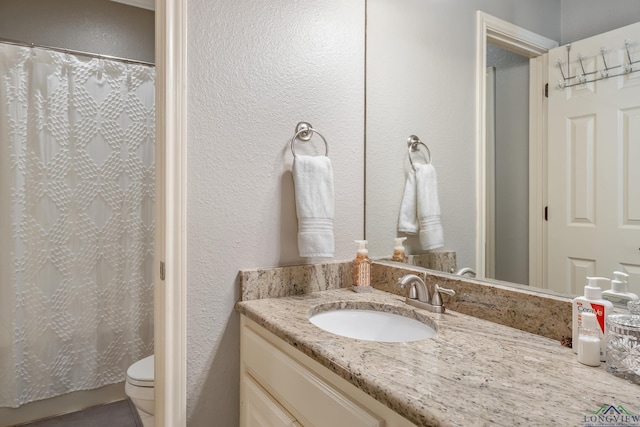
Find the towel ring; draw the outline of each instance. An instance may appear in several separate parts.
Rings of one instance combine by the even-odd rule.
[[[295,158],[294,142],[297,138],[304,142],[309,141],[314,133],[318,135],[323,140],[325,147],[325,156],[328,156],[328,150],[329,152],[328,144],[325,138],[307,122],[299,122],[296,127],[296,131],[290,143],[291,147],[291,151]]]
[[[415,171],[415,167],[410,153],[418,151],[421,145],[426,149],[427,153],[427,164],[431,164],[431,154],[429,149],[427,145],[422,142],[416,135],[411,135],[407,141],[409,157],[410,163],[413,170]]]

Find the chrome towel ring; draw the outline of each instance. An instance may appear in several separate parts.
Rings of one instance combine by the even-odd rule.
[[[325,156],[328,156],[328,150],[329,152],[328,144],[325,138],[307,122],[299,122],[296,127],[296,131],[291,141],[291,151],[295,158],[295,154],[294,143],[296,139],[298,139],[304,142],[309,141],[314,133],[318,135],[323,140],[325,147]]]
[[[415,167],[410,153],[414,152],[419,151],[420,145],[421,145],[426,149],[427,153],[427,164],[431,164],[431,154],[429,149],[427,145],[422,142],[416,135],[411,135],[407,141],[409,157],[410,163],[413,170],[415,171]]]

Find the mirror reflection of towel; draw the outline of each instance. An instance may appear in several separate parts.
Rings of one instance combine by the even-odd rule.
[[[399,217],[398,224],[398,231],[404,233],[413,235],[418,233],[419,229],[419,223],[417,215],[416,183],[415,173],[412,169],[408,174],[406,179]]]
[[[423,250],[431,250],[440,248],[444,246],[444,236],[440,213],[440,207],[438,198],[437,179],[435,168],[430,164],[414,164],[415,172],[410,172],[407,178],[400,212],[398,230],[408,234],[419,234],[420,243]]]
[[[334,235],[333,230],[334,208],[334,190],[332,165],[330,159],[325,156],[317,156],[295,155],[292,172],[294,183],[296,206],[296,211],[298,219],[298,248],[300,257],[334,257]]]

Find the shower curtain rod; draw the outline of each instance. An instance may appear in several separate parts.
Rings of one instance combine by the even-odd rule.
[[[156,67],[154,63],[137,60],[123,58],[80,51],[71,49],[55,47],[23,42],[0,37],[0,42],[8,44],[26,47],[32,47],[46,49],[64,53],[85,56],[94,58],[112,60],[130,64],[136,64]]]

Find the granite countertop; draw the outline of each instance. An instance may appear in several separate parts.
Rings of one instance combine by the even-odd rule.
[[[640,386],[607,373],[604,364],[597,368],[588,367],[578,363],[572,350],[561,346],[557,341],[452,311],[441,314],[434,314],[406,305],[402,297],[378,290],[362,294],[346,289],[336,289],[296,296],[237,302],[237,310],[415,424],[422,426],[452,425],[459,426],[491,425],[564,426],[585,426],[590,417],[604,405],[623,408],[633,414],[640,414]],[[438,325],[436,338],[408,343],[377,343],[342,337],[323,331],[308,321],[308,314],[319,305],[327,308],[375,305],[389,311],[411,312]]]

